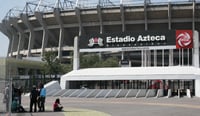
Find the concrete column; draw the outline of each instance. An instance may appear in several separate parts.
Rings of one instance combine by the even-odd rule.
[[[64,29],[62,28],[60,28],[59,40],[59,44],[58,48],[59,46],[58,51],[58,58],[61,59],[62,57],[62,49],[63,43],[64,33]]]
[[[35,12],[35,15],[36,17],[43,29],[43,33],[42,44],[41,48],[42,52],[41,50],[41,56],[43,56],[45,51],[46,46],[47,46],[48,41],[48,37],[49,33],[48,35],[48,30],[47,30],[45,21],[43,19],[43,13],[39,12]]]
[[[196,97],[200,97],[200,80],[199,79],[197,80],[196,78],[195,83],[195,95]]]
[[[103,24],[102,15],[101,6],[99,5],[97,5],[97,9],[98,17],[100,24],[100,33],[101,35],[104,31]]]
[[[47,41],[48,37],[48,33],[46,29],[44,29],[43,31],[42,44],[41,50],[42,48],[41,56],[43,56],[45,51],[45,49],[47,45],[48,39]]]
[[[125,21],[124,11],[124,7],[123,4],[120,4],[120,8],[121,16],[122,28],[122,32],[125,32],[126,28]]]
[[[158,66],[157,65],[157,50],[154,50],[154,67]]]
[[[147,50],[147,66],[151,66],[151,51],[149,50]]]
[[[199,68],[199,35],[197,31],[193,31],[193,41],[194,39],[193,46],[193,66],[197,68]],[[200,97],[200,80],[198,79],[196,79],[195,82],[195,96]]]
[[[141,50],[141,67],[144,67],[144,50]]]
[[[124,51],[122,51],[121,54],[121,60],[124,60]]]
[[[143,56],[144,54],[144,67],[148,66],[147,65],[147,50],[144,50],[143,54],[144,52]]]
[[[60,10],[58,7],[54,9],[54,15],[56,19],[57,23],[58,22],[60,29],[59,37],[58,48],[58,58],[61,59],[62,57],[62,48],[63,44],[64,34],[63,22],[60,16]]]
[[[19,40],[17,52],[17,57],[15,58],[20,59],[21,58],[20,53],[20,52],[24,47],[24,41],[25,41],[22,33],[19,33]]]
[[[79,38],[77,35],[74,39],[74,48],[73,61],[73,70],[78,70],[79,68],[79,49],[78,44]]]
[[[169,52],[169,66],[173,66],[173,49],[170,49]]]
[[[35,38],[35,35],[33,31],[31,31],[29,37],[28,50],[27,57],[30,57],[31,55],[31,49],[33,48],[34,44],[35,40],[34,42]]]
[[[80,10],[77,6],[75,10],[75,11],[79,25],[79,36],[84,35],[85,35],[85,30],[83,29],[81,17],[80,12]]]
[[[164,58],[165,60],[165,54],[164,56],[165,51],[166,50],[162,49],[162,66],[164,66],[164,61],[165,63]]]
[[[193,44],[193,66],[199,68],[199,33],[196,31],[194,31],[193,34],[193,41],[194,39]]]
[[[11,29],[12,31],[11,31],[11,35],[12,35],[11,39],[10,39],[9,51],[8,51],[10,54],[11,57],[13,56],[13,52],[15,52],[17,49],[18,42],[17,39],[19,39],[17,38],[17,34],[15,32],[13,32],[13,30]],[[17,42],[17,43],[16,43]]]
[[[31,55],[31,49],[33,48],[35,41],[35,34],[33,30],[33,27],[28,19],[28,15],[24,14],[21,14],[20,17],[25,25],[27,26],[30,32],[29,31],[30,35],[29,36],[28,49],[27,57],[30,57]]]
[[[20,51],[24,48],[24,42],[25,44],[24,39],[25,35],[23,29],[19,26],[17,22],[18,22],[18,19],[16,18],[11,18],[9,21],[10,26],[15,30],[17,30],[18,31],[19,39],[17,50],[17,58],[16,56],[17,59],[21,57],[20,55]]]

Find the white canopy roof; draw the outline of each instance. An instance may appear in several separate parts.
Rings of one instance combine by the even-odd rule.
[[[200,79],[200,69],[198,68],[187,66],[173,66],[171,67],[126,67],[106,68],[92,68],[76,70],[70,72],[66,74],[61,77],[61,87],[65,85],[66,81],[73,81],[100,80],[155,80],[159,79],[172,80],[180,79],[178,80],[185,79]]]

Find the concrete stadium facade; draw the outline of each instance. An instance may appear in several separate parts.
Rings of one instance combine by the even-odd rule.
[[[128,66],[135,67],[141,67],[142,70],[145,67],[154,67],[185,66],[197,68],[197,73],[199,70],[199,42],[200,22],[200,0],[171,0],[171,2],[165,1],[143,0],[139,1],[119,0],[94,0],[94,2],[86,2],[90,0],[76,0],[76,2],[65,0],[56,0],[55,6],[46,5],[42,4],[42,0],[38,4],[31,3],[27,3],[24,10],[17,16],[9,15],[0,23],[0,30],[8,37],[10,41],[8,53],[8,57],[14,57],[18,59],[33,57],[41,57],[47,51],[52,51],[57,53],[57,57],[63,61],[71,58],[70,53],[74,52],[74,70],[79,70],[79,52],[98,52],[118,56],[120,60],[128,60],[129,62]],[[160,80],[164,83],[162,88],[169,85],[169,82],[173,93],[174,92],[181,88],[185,90],[189,88],[196,96],[200,96],[200,84],[199,73],[190,74],[188,78],[182,78],[180,76],[175,75],[174,79],[168,78],[163,81],[161,76]],[[147,89],[153,83],[158,81],[152,75],[148,75],[147,81],[137,81],[139,78],[120,78],[120,80],[105,82],[111,84],[101,86],[102,82],[99,87],[97,82],[93,82],[97,84],[91,85],[91,88],[97,87],[100,88],[113,88],[117,84],[116,88],[121,90],[121,85],[119,83],[127,84],[127,81],[132,80],[130,85],[141,85],[141,88],[137,86],[140,89]],[[193,40],[193,45],[188,48],[178,48],[173,42],[168,45],[169,41],[165,41],[165,35],[167,33],[166,38],[172,38],[172,35],[177,34],[172,30],[184,31],[189,31]],[[145,40],[139,40],[145,42],[131,44],[136,39],[130,34],[136,35],[139,33],[146,33]],[[105,47],[101,48],[104,35],[108,36],[109,34],[115,36],[105,41],[110,43]],[[67,82],[69,88],[71,89],[80,87],[81,81],[77,83],[73,81],[71,84]],[[100,35],[102,38],[91,38],[91,35]],[[148,41],[164,41],[166,42],[154,43]],[[123,37],[117,37],[117,34],[124,34]],[[63,88],[66,88],[66,82],[60,82],[63,83]],[[129,42],[128,46],[127,46],[121,42]],[[94,44],[98,43],[98,48],[94,48]],[[113,43],[118,41],[117,48]],[[87,49],[84,48],[83,44],[88,45]],[[78,37],[79,42],[73,38]],[[194,78],[189,78],[192,74]],[[188,40],[184,40],[185,43]],[[106,87],[112,84],[112,86]]]
[[[159,30],[188,29],[200,31],[199,25],[200,21],[199,6],[200,6],[199,1],[175,2],[163,2],[153,3],[149,0],[142,1],[139,3],[130,3],[122,2],[114,0],[114,2],[105,0],[102,3],[90,4],[85,7],[85,4],[81,4],[83,0],[76,0],[81,3],[71,3],[71,7],[62,8],[58,5],[52,6],[47,6],[40,4],[27,3],[25,11],[23,11],[17,16],[7,15],[0,25],[1,31],[8,37],[10,41],[8,53],[8,57],[14,57],[18,58],[40,56],[46,51],[50,50],[54,51],[58,53],[58,58],[64,58],[68,56],[70,51],[73,51],[73,40],[75,36],[80,36],[86,34],[88,35],[94,33],[108,33],[117,32],[136,31]],[[44,7],[49,10],[43,12]]]

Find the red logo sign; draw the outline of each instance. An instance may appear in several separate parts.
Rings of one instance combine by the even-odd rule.
[[[94,47],[94,45],[98,45],[99,47],[103,47],[104,43],[103,45],[103,39],[99,37],[93,37],[95,38],[91,38],[89,41],[88,47],[89,46],[90,47]]]
[[[182,48],[193,48],[193,35],[192,30],[176,30],[176,47],[177,49]]]

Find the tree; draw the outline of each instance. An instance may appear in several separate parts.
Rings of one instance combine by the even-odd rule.
[[[119,66],[118,61],[119,60],[115,57],[103,58],[105,59],[100,58],[98,55],[94,54],[91,54],[87,55],[81,55],[80,58],[80,68],[90,68],[105,67],[117,67]]]
[[[50,51],[51,52],[45,52],[44,57],[43,55],[42,61],[46,62],[44,64],[44,72],[45,74],[49,74],[51,80],[52,75],[56,76],[54,77],[57,78],[57,74],[59,74],[60,73],[62,69],[61,65],[60,60],[56,58],[56,54],[55,53]]]

